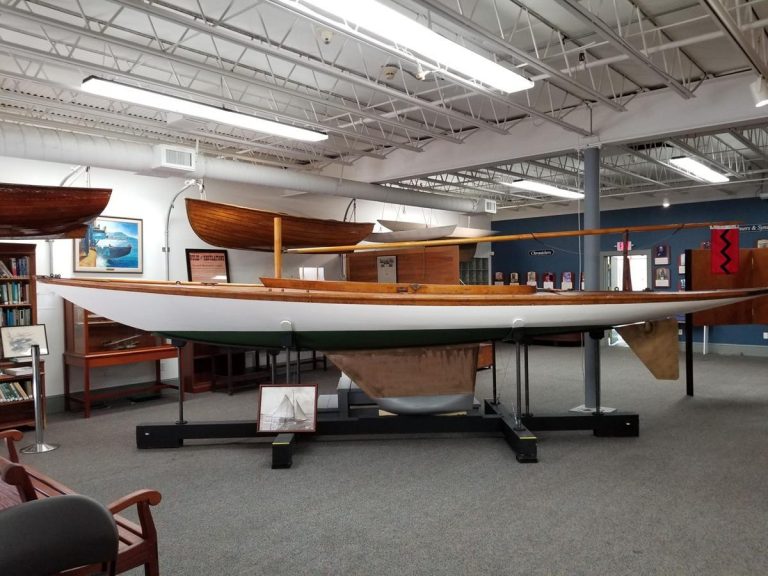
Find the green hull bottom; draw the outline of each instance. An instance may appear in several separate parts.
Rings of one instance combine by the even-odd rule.
[[[511,330],[506,328],[494,329],[432,330],[412,331],[352,331],[282,332],[229,332],[225,331],[209,332],[202,331],[188,332],[160,332],[167,338],[221,345],[258,348],[280,348],[287,347],[318,350],[376,349],[402,347],[442,345],[469,343],[507,339],[511,334]]]

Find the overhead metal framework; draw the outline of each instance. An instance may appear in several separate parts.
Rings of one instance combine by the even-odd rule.
[[[291,169],[320,172],[358,164],[361,160],[386,163],[396,154],[420,155],[438,144],[460,149],[481,135],[527,138],[532,126],[549,127],[585,140],[601,138],[592,120],[594,114],[622,117],[638,97],[671,92],[694,108],[702,85],[739,74],[768,75],[768,0],[381,0],[436,32],[534,81],[533,89],[510,95],[455,72],[442,64],[356,28],[299,0],[0,0],[0,123],[30,125],[149,144],[166,143],[194,147],[202,154]],[[668,163],[672,155],[688,155],[729,176],[730,182],[711,189],[718,195],[761,186],[768,163],[768,143],[763,123],[717,130],[704,130],[608,145],[602,152],[602,195],[614,199],[698,189],[703,184]],[[583,169],[577,148],[564,153],[465,165],[457,161],[454,169],[386,180],[382,183],[420,191],[477,199],[496,199],[501,207],[519,208],[564,202],[504,186],[504,180],[528,178],[575,190],[580,188]],[[80,81],[93,75],[329,134],[328,140],[317,143],[299,142],[81,92]]]

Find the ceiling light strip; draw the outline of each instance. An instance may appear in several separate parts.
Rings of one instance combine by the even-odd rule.
[[[531,180],[516,180],[518,181],[502,182],[504,185],[524,190],[552,196],[570,199],[582,199],[585,197],[584,193],[558,188],[557,187],[540,182]]]
[[[715,171],[694,159],[689,157],[678,157],[669,159],[671,164],[698,179],[710,183],[721,183],[730,182],[728,177]]]
[[[85,79],[81,85],[81,90],[92,94],[175,113],[225,124],[252,131],[274,135],[296,140],[311,142],[325,141],[329,136],[326,134],[240,113],[152,91],[92,76]]]
[[[345,21],[349,27],[357,26],[391,42],[397,47],[405,47],[437,63],[439,67],[445,67],[487,85],[508,93],[516,92],[532,88],[534,83],[521,75],[490,60],[440,35],[409,17],[383,5],[373,0],[303,0],[303,2]]]

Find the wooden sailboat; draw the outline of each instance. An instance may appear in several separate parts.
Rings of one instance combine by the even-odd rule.
[[[0,183],[0,202],[2,206],[0,213],[0,237],[15,238],[82,238],[87,230],[87,224],[99,216],[106,206],[111,196],[111,189],[28,185]]]
[[[721,306],[768,294],[768,288],[678,292],[552,292],[520,293],[513,290],[495,291],[490,287],[426,285],[414,290],[361,291],[353,285],[347,290],[332,285],[322,289],[308,283],[303,287],[275,287],[240,284],[207,285],[192,283],[106,279],[67,279],[42,277],[38,280],[61,296],[93,312],[134,327],[185,340],[258,347],[283,347],[288,340],[296,347],[319,350],[371,349],[470,343],[511,338],[515,333],[538,334],[597,329],[659,319]]]
[[[372,232],[374,224],[349,222],[301,217],[250,208],[195,199],[186,199],[186,210],[191,227],[200,238],[209,244],[223,248],[268,251],[272,251],[274,246],[273,225],[274,217],[282,217],[282,245],[286,248],[309,247],[330,244],[355,244],[361,241]]]

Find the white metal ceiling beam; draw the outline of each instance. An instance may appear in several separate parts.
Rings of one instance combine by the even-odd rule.
[[[452,10],[447,9],[444,5],[436,0],[416,0],[418,4],[428,7],[431,11],[460,27],[471,31],[500,52],[510,55],[530,65],[553,78],[555,83],[565,90],[579,93],[604,104],[617,111],[623,111],[624,107],[595,90],[574,80],[566,74],[561,72],[552,66],[530,55],[525,51],[518,48],[484,28],[468,18]]]
[[[667,89],[638,95],[627,106],[628,112],[620,115],[598,106],[591,111],[594,137],[582,138],[551,125],[543,125],[530,119],[519,123],[513,134],[503,137],[485,133],[468,135],[464,146],[450,147],[435,141],[417,158],[394,150],[386,163],[375,163],[363,158],[344,171],[344,175],[367,181],[390,181],[408,177],[514,160],[539,158],[571,152],[589,145],[602,145],[644,141],[765,122],[765,111],[755,107],[748,87],[753,78],[750,73],[707,80],[698,87],[695,100],[683,100]],[[579,108],[573,112],[574,116],[584,115],[582,121],[590,123],[589,112]]]
[[[422,108],[464,124],[468,124],[483,129],[504,133],[507,131],[490,123],[467,114],[461,113],[424,99],[395,89],[381,83],[363,78],[338,68],[312,59],[307,55],[303,56],[275,48],[266,43],[257,43],[243,39],[243,32],[231,30],[221,22],[205,17],[202,22],[177,16],[173,6],[163,3],[166,9],[160,9],[141,0],[108,0],[115,4],[127,7],[188,28],[211,37],[222,39],[249,50],[253,50],[329,76],[379,92],[393,98]]]
[[[575,0],[555,0],[559,5],[586,22],[620,50],[631,56],[658,75],[667,85],[679,93],[682,97],[687,99],[692,97],[693,93],[667,72],[657,65],[639,50],[634,47],[618,34],[605,22]]]
[[[701,3],[719,26],[723,29],[727,36],[737,47],[742,53],[748,61],[751,67],[764,78],[768,79],[768,63],[759,54],[751,42],[744,35],[740,27],[727,10],[719,0],[700,0]]]

